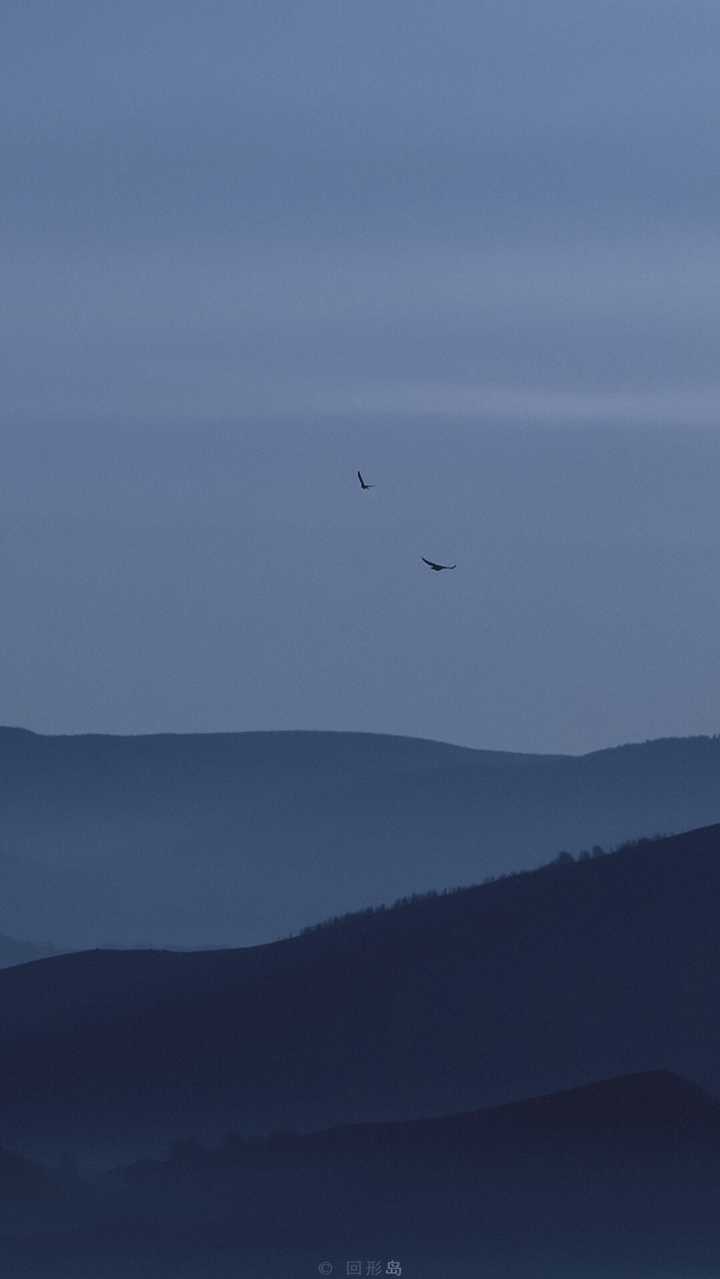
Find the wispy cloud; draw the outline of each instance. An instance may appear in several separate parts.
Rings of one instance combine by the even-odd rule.
[[[519,387],[479,386],[444,383],[405,382],[342,388],[316,393],[310,406],[316,412],[332,414],[411,416],[446,416],[454,418],[530,420],[549,423],[614,422],[699,426],[720,425],[720,386],[637,390],[578,390]]]

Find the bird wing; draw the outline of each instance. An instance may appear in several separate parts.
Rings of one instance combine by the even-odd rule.
[[[422,561],[433,569],[438,570],[446,570],[455,569],[457,565],[444,565],[429,560],[424,557],[421,557]]]
[[[361,473],[358,469],[357,474],[361,487],[365,488],[365,483]]]

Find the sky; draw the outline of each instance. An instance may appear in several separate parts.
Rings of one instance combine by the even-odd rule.
[[[2,264],[0,451],[0,720],[46,732],[324,728],[406,733],[488,748],[577,752],[633,739],[720,730],[720,503],[720,90],[720,10],[713,0],[399,0],[346,5],[317,0],[63,2],[5,0],[0,45],[0,252]],[[458,562],[454,574],[429,574],[419,556]],[[361,494],[354,475],[358,466],[378,487]]]

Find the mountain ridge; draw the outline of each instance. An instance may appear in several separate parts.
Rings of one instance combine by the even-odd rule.
[[[720,894],[720,825],[658,840],[644,840],[605,856],[552,864],[473,888],[417,899],[384,911],[361,913],[300,935],[250,949],[193,953],[99,951],[42,960],[0,972],[0,1130],[18,1134],[71,1128],[110,1146],[139,1130],[150,1147],[174,1131],[217,1131],[218,1124],[249,1132],[289,1123],[305,1126],[451,1113],[569,1087],[612,1075],[667,1068],[714,1092],[720,1092],[720,1034],[714,1013],[720,976],[720,951],[715,904]]]
[[[154,1274],[197,1279],[207,1275],[293,1275],[318,1269],[317,1257],[401,1256],[403,1270],[424,1279],[439,1274],[477,1275],[477,1268],[519,1279],[529,1274],[585,1275],[589,1255],[598,1265],[591,1274],[654,1275],[672,1272],[712,1273],[702,1265],[718,1256],[717,1184],[720,1173],[720,1105],[680,1075],[658,1070],[597,1080],[580,1088],[484,1110],[405,1122],[359,1124],[306,1132],[277,1131],[252,1139],[230,1131],[209,1147],[188,1134],[157,1158],[136,1158],[101,1172],[64,1156],[49,1169],[0,1148],[0,1216],[4,1258],[12,1273],[44,1278],[106,1272],[101,1261],[112,1255],[116,1274],[140,1272],[150,1255]]]
[[[563,848],[576,852],[592,844],[613,845],[634,836],[694,828],[720,819],[720,738],[661,739],[574,756],[545,756],[476,750],[411,738],[322,732],[119,736],[87,735],[48,737],[8,728],[0,736],[0,857],[7,885],[2,921],[9,935],[52,937],[57,947],[253,945],[286,935],[322,917],[420,891],[476,882],[488,876],[539,864]]]
[[[161,730],[135,733],[116,733],[91,730],[61,733],[49,733],[19,725],[0,724],[0,740],[10,741],[30,738],[36,741],[59,742],[105,741],[114,742],[149,742],[161,740],[177,740],[336,738],[408,743],[462,753],[533,760],[544,759],[582,760],[618,751],[632,751],[651,746],[663,747],[679,743],[716,743],[720,741],[720,733],[686,734],[664,734],[658,737],[632,739],[579,752],[549,751],[524,751],[515,749],[475,746],[411,734],[378,732],[370,730],[300,728],[286,729]]]

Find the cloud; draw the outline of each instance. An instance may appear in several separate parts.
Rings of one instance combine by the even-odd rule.
[[[334,415],[350,414],[356,417],[391,416],[464,418],[566,424],[575,422],[645,424],[704,427],[720,425],[720,386],[684,389],[578,391],[560,388],[476,386],[418,382],[350,387],[318,392],[309,405],[315,412]]]
[[[572,0],[535,5],[514,0],[401,0],[390,10],[378,0],[350,10],[324,0],[305,5],[217,0],[204,10],[186,0],[116,6],[68,0],[60,17],[48,0],[10,0],[0,65],[8,104],[0,125],[4,181],[1,240],[5,308],[0,319],[5,419],[163,419],[308,413],[493,415],[537,420],[714,422],[720,351],[720,176],[709,155],[707,123],[716,105],[716,53],[720,21],[714,4],[671,0],[611,0],[582,12]]]

